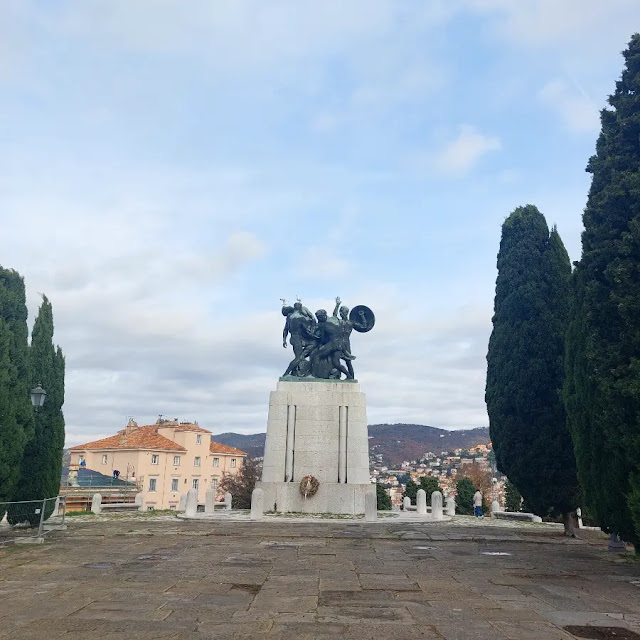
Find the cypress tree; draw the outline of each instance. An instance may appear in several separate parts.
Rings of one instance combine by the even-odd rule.
[[[34,415],[35,428],[33,436],[26,446],[20,469],[20,478],[14,496],[14,500],[23,501],[40,500],[57,496],[59,492],[64,442],[64,420],[62,409],[64,401],[64,358],[60,349],[55,349],[53,343],[54,329],[52,307],[47,297],[43,295],[43,300],[37,317],[34,324],[29,352],[29,381],[30,389],[40,384],[47,393],[45,403]],[[8,516],[10,521],[30,521],[33,525],[38,521],[40,504],[34,503],[15,510],[11,509]],[[54,501],[47,503],[45,518],[53,511]]]
[[[377,506],[377,510],[392,510],[392,502],[390,496],[383,485],[378,483],[376,486]]]
[[[566,250],[555,227],[550,233],[544,217],[534,205],[516,208],[504,222],[498,260],[493,331],[489,342],[486,399],[490,423],[490,431],[498,469],[508,476],[534,511],[539,514],[563,513],[567,533],[573,533],[571,513],[577,507],[579,494],[575,458],[561,394],[564,374],[564,343],[569,310],[568,301],[571,266]]]
[[[612,108],[601,111],[601,132],[597,141],[595,154],[588,162],[587,171],[592,174],[592,183],[583,216],[582,255],[573,275],[574,300],[567,340],[565,399],[569,424],[574,440],[580,479],[584,490],[588,508],[605,531],[618,533],[622,538],[640,548],[640,34],[634,34],[624,54],[625,68],[613,94],[607,99]]]
[[[28,382],[28,344],[27,311],[23,278],[16,271],[0,267],[0,503],[12,500],[19,478],[21,461],[26,444],[32,436],[34,427]],[[4,506],[0,506],[0,510],[4,516]]]
[[[472,515],[474,511],[473,504],[473,498],[476,488],[470,478],[464,477],[457,481],[456,490],[456,511],[462,515]]]

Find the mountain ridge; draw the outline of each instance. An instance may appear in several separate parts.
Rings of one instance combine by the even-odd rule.
[[[383,463],[389,466],[399,465],[403,462],[422,458],[428,452],[439,453],[456,449],[466,449],[475,445],[488,443],[490,439],[488,427],[479,427],[454,431],[430,426],[408,423],[381,423],[368,426],[370,450],[372,455],[381,455]],[[213,440],[243,450],[251,457],[260,457],[264,456],[265,433],[247,434],[239,434],[232,432],[211,435]]]

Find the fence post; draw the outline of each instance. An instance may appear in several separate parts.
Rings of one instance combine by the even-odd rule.
[[[62,496],[62,504],[63,508],[62,521],[62,525],[66,524],[65,523],[66,511],[66,497],[68,496],[64,495],[66,496]]]
[[[38,532],[38,538],[42,538],[43,536],[43,526],[45,513],[46,503],[46,499],[43,499],[40,516],[40,520]]]

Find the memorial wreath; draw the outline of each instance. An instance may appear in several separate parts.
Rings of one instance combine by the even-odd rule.
[[[317,493],[319,486],[319,481],[314,476],[308,475],[303,477],[300,483],[300,491],[304,498],[313,496]]]

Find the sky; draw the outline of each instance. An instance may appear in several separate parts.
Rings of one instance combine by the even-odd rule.
[[[56,341],[65,352],[67,446],[114,434],[131,417],[147,425],[159,416],[197,421],[214,433],[265,431],[269,396],[293,354],[282,347],[281,298],[332,311],[336,295],[348,305],[367,304],[377,316],[374,330],[352,337],[355,374],[367,396],[368,422],[412,422],[452,429],[488,426],[484,392],[501,224],[515,207],[534,203],[558,229],[573,261],[580,258],[581,217],[590,183],[585,167],[599,132],[599,115],[622,70],[622,52],[640,21],[640,3],[636,0],[202,0],[54,0],[0,0],[0,265],[18,270],[25,278],[31,324],[43,292],[53,303]]]

